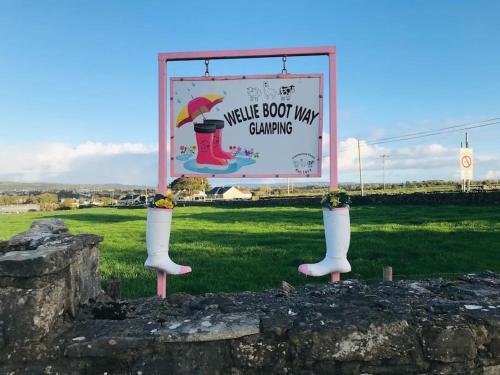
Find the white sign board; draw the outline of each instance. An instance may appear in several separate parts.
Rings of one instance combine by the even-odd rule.
[[[321,156],[323,77],[320,73],[307,75],[287,75],[171,78],[170,86],[171,156],[171,175],[177,177],[181,176],[224,177],[321,177]]]
[[[460,153],[460,163],[461,179],[464,180],[472,180],[473,178],[473,152],[472,148],[461,148]]]

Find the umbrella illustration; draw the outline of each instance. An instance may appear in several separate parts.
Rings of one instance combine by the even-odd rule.
[[[225,97],[218,95],[208,95],[194,98],[188,102],[188,104],[182,108],[177,117],[176,126],[179,127],[187,123],[192,122],[200,115],[208,112],[216,105],[222,102]]]

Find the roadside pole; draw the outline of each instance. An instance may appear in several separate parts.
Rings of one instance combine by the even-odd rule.
[[[360,186],[361,192],[361,196],[364,196],[364,188],[362,174],[362,165],[361,156],[360,145],[360,141],[361,140],[357,139],[358,151],[358,160],[359,172]]]
[[[384,154],[380,156],[382,158],[383,162],[383,190],[385,193],[386,185],[386,181],[385,183],[386,177],[386,167],[385,169],[386,158],[390,157],[388,156],[390,155]]]

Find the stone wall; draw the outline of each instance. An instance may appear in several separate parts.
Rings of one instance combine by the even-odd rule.
[[[412,205],[469,204],[500,205],[500,191],[492,191],[494,192],[448,193],[422,193],[400,194],[371,194],[366,196],[354,195],[352,197],[353,206],[366,205]],[[320,196],[312,197],[302,196],[304,197],[270,197],[247,201],[219,201],[203,202],[199,201],[187,202],[179,202],[179,206],[207,206],[226,207],[230,208],[235,207],[265,207],[284,206],[307,207],[319,207],[320,203]]]
[[[0,320],[2,324],[0,331],[0,346],[5,345],[22,347],[29,342],[38,342],[43,338],[64,318],[74,318],[78,312],[80,304],[88,301],[101,293],[99,274],[99,253],[97,245],[103,238],[92,235],[84,235],[72,236],[62,221],[39,220],[34,222],[29,230],[0,243]]]
[[[311,284],[297,289],[285,282],[277,288],[259,293],[254,292],[197,295],[174,294],[163,300],[152,298],[123,301],[116,301],[99,292],[96,263],[98,236],[70,236],[63,226],[50,224],[50,231],[45,224],[35,223],[30,233],[15,237],[0,247],[11,251],[0,257],[1,300],[4,337],[0,357],[0,374],[328,374],[500,374],[500,275],[492,273],[466,275],[454,281],[430,280],[368,285],[353,280],[332,284]],[[27,316],[33,313],[47,323],[41,326]],[[40,293],[46,287],[52,297],[44,298]],[[38,298],[19,304],[20,299],[28,301],[34,290]],[[22,259],[26,262],[22,269],[14,267]],[[61,279],[65,280],[66,291],[61,289]],[[82,307],[77,302],[88,300]]]

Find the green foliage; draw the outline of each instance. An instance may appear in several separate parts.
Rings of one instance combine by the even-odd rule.
[[[28,196],[6,195],[1,195],[0,198],[0,205],[4,205],[21,204],[27,203]]]
[[[205,292],[259,290],[275,287],[285,280],[294,285],[328,282],[329,276],[314,278],[301,276],[297,270],[298,264],[316,262],[325,256],[325,244],[321,208],[275,207],[243,208],[177,207],[173,214],[170,254],[175,262],[192,266],[192,274],[167,278],[168,293],[183,292],[195,294]],[[500,210],[496,206],[470,205],[464,206],[440,205],[434,206],[364,206],[353,207],[350,212],[352,226],[351,243],[348,257],[353,269],[351,273],[343,275],[341,279],[356,278],[368,281],[381,281],[382,267],[390,264],[394,269],[395,279],[435,277],[489,270],[500,272]],[[29,228],[32,220],[49,217],[64,219],[73,234],[92,233],[104,236],[104,242],[100,245],[101,271],[104,280],[118,277],[122,282],[124,298],[155,296],[156,273],[143,267],[146,256],[146,242],[145,237],[146,209],[132,209],[95,208],[95,209],[0,215],[0,239],[5,239]]]
[[[332,190],[323,195],[321,202],[322,207],[330,209],[338,208],[343,207],[348,207],[351,203],[351,198],[347,192],[340,189],[335,189],[337,190]]]
[[[59,209],[64,210],[70,210],[75,208],[75,204],[72,199],[73,198],[67,198],[63,200],[59,206]]]
[[[171,183],[171,187],[172,191],[176,192],[176,193],[185,191],[191,193],[191,194],[195,193],[199,191],[208,191],[210,188],[207,178],[183,177],[181,177],[176,179]]]
[[[103,205],[107,206],[112,205],[115,203],[113,198],[109,197],[100,197],[96,200],[99,202]]]

